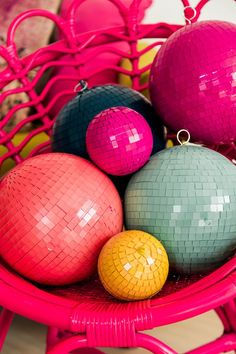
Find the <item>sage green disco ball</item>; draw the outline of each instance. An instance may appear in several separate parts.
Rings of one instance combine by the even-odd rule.
[[[216,268],[234,254],[236,247],[236,168],[230,161],[220,154],[207,148],[187,144],[167,149],[155,154],[143,168],[131,178],[125,193],[125,217],[127,229],[139,229],[154,235],[162,242],[167,251],[172,271],[185,274],[204,273]]]

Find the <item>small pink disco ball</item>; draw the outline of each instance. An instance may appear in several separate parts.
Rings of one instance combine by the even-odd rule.
[[[109,174],[118,176],[130,174],[138,170],[149,160],[153,145],[153,139],[151,130],[147,122],[138,112],[126,107],[112,107],[101,112],[92,120],[87,129],[86,140],[87,150],[92,161],[103,170]]]
[[[161,116],[167,127],[176,132],[181,129],[188,129],[193,140],[211,144],[232,141],[236,138],[236,24],[219,21],[204,21],[189,25],[177,31],[166,41],[158,52],[151,69],[150,80],[150,91],[152,103]]]

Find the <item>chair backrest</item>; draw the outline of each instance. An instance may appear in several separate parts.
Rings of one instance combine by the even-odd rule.
[[[92,85],[108,75],[123,75],[124,83],[130,85],[138,91],[145,91],[148,86],[148,81],[142,77],[150,70],[151,61],[144,60],[144,64],[140,65],[142,59],[162,44],[165,39],[182,26],[163,23],[149,24],[139,24],[140,7],[142,0],[132,0],[130,6],[125,6],[122,0],[109,0],[117,7],[124,22],[122,26],[106,28],[77,35],[75,28],[75,9],[82,4],[84,0],[74,0],[63,18],[47,11],[38,9],[26,11],[15,18],[8,29],[5,45],[0,46],[0,56],[5,63],[0,72],[0,88],[1,92],[0,101],[0,169],[2,175],[8,170],[28,157],[46,151],[50,151],[50,136],[54,120],[59,110],[63,104],[75,95],[73,88],[81,79],[86,80]],[[24,57],[19,56],[14,39],[16,30],[21,23],[31,17],[36,17],[35,22],[38,16],[43,16],[54,22],[58,29],[61,39]],[[188,23],[194,22],[198,19],[201,10],[209,0],[201,0],[195,8],[191,7],[188,0],[180,0],[183,5],[183,15]],[[127,62],[123,66],[119,64],[121,58],[126,58]],[[139,46],[139,42],[143,39],[148,40],[144,46]],[[109,59],[109,55],[120,59],[113,61]]]

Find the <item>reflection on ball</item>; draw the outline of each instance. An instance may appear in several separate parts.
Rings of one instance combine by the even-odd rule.
[[[98,262],[98,270],[100,279],[106,290],[116,298],[124,300],[139,300],[148,298],[154,295],[161,290],[167,278],[169,267],[168,258],[165,249],[159,241],[149,234],[142,231],[131,230],[119,233],[108,241],[103,248],[100,254]]]

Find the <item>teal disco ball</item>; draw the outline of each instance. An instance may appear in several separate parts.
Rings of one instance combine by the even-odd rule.
[[[216,268],[234,254],[236,247],[236,168],[230,161],[220,154],[207,148],[186,144],[161,151],[153,156],[143,168],[131,178],[125,193],[125,220],[127,229],[140,229],[156,236],[163,244],[167,251],[172,271],[185,274],[204,273]]]

